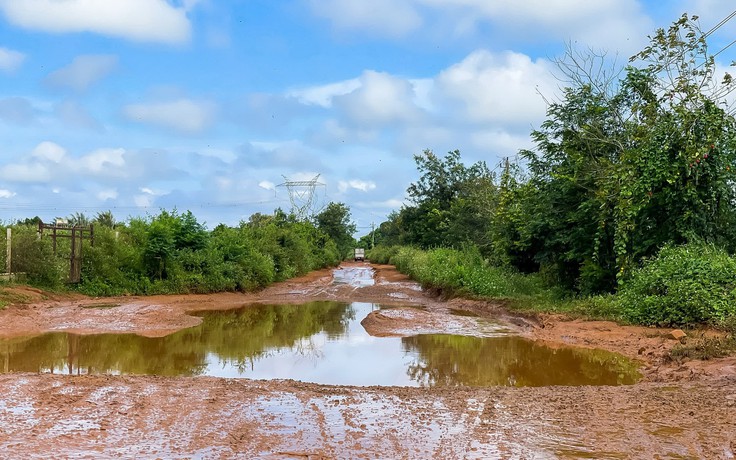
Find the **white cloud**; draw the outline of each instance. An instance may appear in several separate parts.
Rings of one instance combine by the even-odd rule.
[[[125,149],[119,148],[104,148],[95,150],[91,153],[80,158],[74,162],[81,168],[94,174],[105,173],[112,175],[120,173],[125,165],[125,158],[124,160]]]
[[[540,120],[545,115],[546,104],[537,91],[549,98],[557,91],[555,81],[551,73],[551,64],[545,60],[532,61],[527,55],[511,52],[495,54],[483,49],[472,53],[462,61],[441,72],[437,79],[436,90],[438,99],[453,102],[458,110],[474,122],[524,123],[529,124]]]
[[[15,196],[17,194],[16,193],[6,189],[0,189],[0,198],[5,199],[11,198]]]
[[[356,78],[338,82],[288,91],[286,96],[296,98],[300,102],[307,105],[316,105],[327,108],[331,107],[334,97],[348,94],[358,89],[361,85],[360,80]]]
[[[388,199],[383,201],[363,202],[357,202],[357,206],[365,208],[377,208],[387,210],[397,210],[405,204],[403,200],[395,199]]]
[[[43,183],[47,183],[52,179],[53,175],[47,166],[37,163],[31,163],[29,164],[10,164],[0,167],[0,179],[10,182]]]
[[[350,93],[333,98],[335,105],[344,111],[350,120],[360,125],[376,126],[401,121],[407,121],[415,119],[419,116],[420,111],[414,103],[414,90],[412,84],[406,80],[386,73],[371,71],[365,71],[359,79],[361,87]]]
[[[265,180],[264,180],[260,182],[259,181],[258,186],[266,190],[275,190],[275,184],[272,182]]]
[[[338,181],[338,190],[342,193],[346,192],[349,189],[353,189],[365,192],[376,189],[376,184],[372,181],[366,181],[354,179],[347,181]]]
[[[146,42],[181,43],[188,41],[191,35],[191,27],[187,15],[186,6],[193,6],[193,1],[184,7],[177,7],[164,0],[0,0],[0,9],[11,23],[24,28],[55,33],[88,32]]]
[[[118,195],[118,194],[117,190],[113,189],[104,189],[106,190],[102,190],[97,193],[97,197],[100,201],[113,200],[117,199]]]
[[[55,71],[48,75],[45,81],[51,86],[55,87],[70,88],[79,92],[87,90],[90,86],[108,75],[117,67],[118,61],[117,56],[111,55],[84,55],[75,57],[71,64]]]
[[[25,59],[25,55],[22,53],[2,47],[0,47],[0,70],[7,73],[11,73],[17,70],[21,66]]]
[[[154,202],[156,197],[162,196],[167,193],[159,190],[155,190],[149,187],[142,187],[138,189],[141,193],[133,197],[134,203],[139,207],[147,208],[152,206]]]
[[[412,4],[412,0],[310,0],[309,4],[315,14],[328,19],[336,28],[351,30],[355,29],[364,30],[376,35],[396,37],[404,36],[418,28],[422,23],[422,19]]]
[[[66,150],[56,143],[49,141],[44,141],[37,145],[31,153],[31,156],[39,159],[59,164],[66,156]]]
[[[424,32],[421,38],[445,41],[472,34],[489,26],[500,38],[509,33],[518,34],[522,29],[526,39],[548,41],[551,36],[561,41],[571,40],[592,46],[620,50],[626,53],[636,50],[652,27],[652,20],[645,15],[638,0],[455,0],[381,0],[369,2],[364,0],[309,0],[314,15],[327,18],[337,30],[359,30],[375,36],[401,38],[408,36],[415,37]],[[728,0],[699,0],[710,3],[724,2]]]
[[[154,200],[152,195],[135,195],[133,199],[136,206],[143,208],[147,208],[152,206]]]
[[[193,134],[204,132],[214,121],[216,108],[213,103],[206,101],[195,101],[184,98],[168,102],[133,104],[126,106],[123,110],[124,115],[131,120],[154,125],[174,130],[182,133]]]

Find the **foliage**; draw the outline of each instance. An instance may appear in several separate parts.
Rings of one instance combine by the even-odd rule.
[[[629,279],[624,282],[618,294],[618,301],[626,318],[635,323],[664,326],[680,326],[707,323],[715,325],[736,314],[736,259],[723,250],[708,244],[692,243],[684,246],[668,246],[662,249],[656,257],[646,262],[641,268],[634,270]]]
[[[83,293],[98,296],[132,294],[179,293],[203,293],[219,291],[250,291],[262,288],[273,282],[303,274],[311,270],[337,264],[340,260],[337,244],[326,234],[309,222],[300,222],[278,210],[271,216],[260,214],[234,228],[221,225],[210,232],[189,211],[182,213],[162,210],[159,214],[142,218],[131,218],[124,224],[115,224],[110,213],[101,213],[95,220],[94,244],[86,238],[82,243],[82,282],[76,287]],[[42,287],[59,289],[69,278],[70,239],[58,238],[54,252],[52,238],[47,233],[39,239],[36,226],[15,224],[13,228],[13,272],[26,272],[29,283]]]
[[[63,276],[63,264],[58,258],[54,257],[52,245],[50,241],[46,239],[39,241],[37,235],[38,226],[17,225],[12,227],[12,272],[17,273],[25,273],[27,278],[30,283],[46,287],[61,287]]]
[[[379,245],[372,249],[367,252],[367,257],[372,263],[383,264],[388,264],[392,263],[393,257],[398,253],[401,248],[400,246],[393,246]]]
[[[347,257],[350,251],[355,245],[353,235],[356,230],[355,224],[351,222],[351,219],[349,207],[342,203],[338,203],[330,202],[325,209],[315,216],[315,223],[318,229],[323,232],[336,243],[341,257],[343,259]]]
[[[732,165],[736,160],[734,118],[718,104],[720,96],[732,87],[729,79],[721,87],[713,84],[714,62],[708,54],[703,35],[689,18],[683,17],[667,30],[660,30],[653,36],[651,45],[632,59],[644,67],[628,67],[616,89],[601,81],[576,79],[576,86],[565,88],[562,100],[549,105],[547,120],[532,135],[537,144],[537,151],[524,151],[523,156],[529,163],[531,182],[528,245],[539,248],[534,257],[539,263],[553,266],[559,281],[586,293],[611,290],[641,258],[653,255],[664,244],[702,240],[725,244],[733,241],[734,195]]]
[[[460,250],[441,248],[426,251],[403,247],[391,258],[398,270],[418,281],[426,288],[439,289],[450,295],[466,295],[476,297],[519,297],[543,294],[543,288],[538,277],[516,273],[509,269],[490,266],[482,257],[477,249],[471,247]]]
[[[459,150],[448,152],[444,158],[440,158],[430,150],[425,150],[422,154],[414,156],[420,176],[419,180],[408,187],[407,193],[414,205],[403,207],[399,213],[389,216],[389,221],[379,227],[380,236],[376,243],[416,245],[425,249],[440,246],[460,248],[464,243],[472,243],[484,248],[487,244],[487,225],[490,209],[488,205],[495,193],[492,175],[484,162],[478,162],[468,167],[463,164]]]
[[[114,216],[111,211],[107,211],[99,212],[94,218],[92,223],[95,225],[111,228],[115,228],[116,222]]]

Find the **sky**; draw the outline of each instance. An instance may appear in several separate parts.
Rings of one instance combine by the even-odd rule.
[[[254,213],[271,213],[278,207],[288,212],[292,206],[286,182],[318,179],[313,191],[316,209],[332,201],[348,204],[360,237],[404,204],[408,185],[419,178],[413,156],[428,148],[440,155],[459,148],[466,164],[484,160],[492,170],[506,157],[514,157],[520,149],[534,147],[528,135],[544,121],[547,100],[560,93],[554,62],[570,43],[577,48],[602,50],[622,62],[648,44],[647,36],[686,13],[699,15],[702,29],[707,30],[734,11],[733,0],[83,0],[0,0],[0,220],[7,222],[39,215],[45,222],[79,212],[91,217],[109,209],[120,222],[132,216],[157,215],[160,209],[190,211],[210,229],[221,223],[236,225]],[[708,37],[712,53],[736,40],[736,17]],[[736,45],[716,57],[722,69],[736,59]],[[309,188],[295,188],[297,206]]]

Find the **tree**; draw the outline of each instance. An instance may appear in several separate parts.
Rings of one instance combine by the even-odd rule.
[[[109,228],[114,228],[116,223],[112,213],[109,209],[108,211],[103,211],[98,213],[94,219],[92,223]]]
[[[538,248],[534,258],[544,266],[551,267],[563,283],[585,292],[612,290],[642,258],[652,255],[665,244],[701,240],[734,245],[734,177],[730,167],[736,163],[736,133],[733,116],[723,108],[719,99],[734,87],[729,75],[720,84],[714,80],[714,58],[708,53],[704,35],[690,18],[684,16],[667,30],[661,29],[652,37],[650,45],[632,59],[641,66],[628,66],[615,89],[606,81],[572,79],[573,86],[564,89],[562,100],[549,105],[547,120],[531,134],[537,145],[536,150],[521,152],[529,165],[531,191],[524,203],[529,221],[525,232],[528,246]],[[582,71],[577,75],[599,75]]]
[[[490,216],[486,205],[495,193],[492,175],[484,162],[478,162],[468,167],[462,163],[459,150],[449,151],[444,158],[437,157],[431,150],[425,150],[422,154],[414,156],[420,176],[419,180],[408,187],[407,192],[414,205],[402,208],[399,217],[405,236],[402,242],[426,248],[438,246],[457,246],[467,243],[473,243],[482,248],[487,246],[487,225]]]
[[[353,235],[356,230],[356,225],[351,222],[351,216],[349,207],[342,203],[337,203],[331,202],[326,206],[324,210],[315,216],[315,223],[318,229],[322,231],[326,234],[336,243],[342,258],[347,257],[350,249],[354,246],[355,242]]]
[[[89,218],[84,213],[80,212],[75,212],[67,217],[67,222],[68,220],[69,225],[81,227],[88,226],[91,222]]]

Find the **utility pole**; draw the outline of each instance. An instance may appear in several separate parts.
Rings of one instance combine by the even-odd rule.
[[[371,234],[372,239],[371,244],[371,248],[372,250],[375,246],[375,223],[373,222],[372,221],[371,226],[372,229]]]

